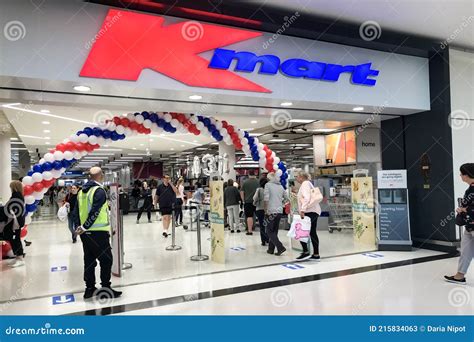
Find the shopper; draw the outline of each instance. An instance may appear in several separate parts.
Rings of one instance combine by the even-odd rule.
[[[139,209],[138,207],[138,203],[140,198],[140,192],[141,194],[139,183],[138,185],[135,181],[134,188],[132,189],[131,196],[133,200],[134,208]]]
[[[21,240],[21,230],[25,223],[25,205],[23,193],[23,186],[21,182],[17,180],[10,182],[10,188],[12,193],[11,197],[4,207],[0,207],[0,221],[4,224],[3,237],[4,240],[10,243],[13,252],[15,256],[15,260],[8,265],[12,268],[25,266],[23,246]]]
[[[227,182],[227,186],[224,191],[224,205],[227,210],[228,218],[228,222],[231,229],[231,233],[234,233],[236,230],[238,234],[241,232],[239,224],[240,224],[240,205],[242,202],[240,194],[238,190],[234,185],[234,181],[230,178]]]
[[[275,247],[278,250],[274,255],[281,256],[286,250],[286,249],[278,238],[278,233],[279,225],[284,206],[288,201],[287,193],[273,172],[267,175],[268,182],[265,186],[264,191],[264,203],[266,231],[269,241],[267,253],[274,254]]]
[[[253,198],[256,191],[259,187],[259,182],[256,177],[256,171],[252,170],[249,173],[249,179],[245,180],[242,186],[241,192],[241,196],[244,203],[244,213],[246,218],[247,226],[247,231],[246,235],[253,235],[254,216],[255,214],[256,208],[253,203]]]
[[[184,179],[180,176],[176,185],[177,193],[176,197],[175,214],[175,220],[177,225],[182,225],[183,223],[183,216],[182,205],[183,207],[185,197],[184,192]]]
[[[176,202],[176,196],[178,191],[174,185],[170,181],[170,176],[166,175],[162,179],[163,183],[158,186],[156,194],[158,203],[159,203],[160,212],[162,216],[163,226],[163,235],[165,238],[169,236],[168,231],[169,227],[172,217],[173,212],[173,208]]]
[[[469,186],[465,193],[463,198],[460,202],[461,205],[456,209],[457,214],[456,219],[456,224],[464,227],[464,231],[461,238],[461,247],[457,273],[453,276],[445,276],[445,281],[461,284],[466,284],[465,274],[466,274],[474,256],[474,163],[469,163],[461,165],[460,169],[460,176],[463,182],[467,183]]]
[[[57,204],[60,209],[65,203],[65,201],[67,194],[65,187],[61,187],[58,191],[57,196]]]
[[[253,199],[253,203],[256,208],[256,216],[259,222],[261,241],[261,245],[265,247],[268,242],[268,237],[265,231],[265,219],[264,196],[264,190],[265,186],[268,181],[266,174],[264,178],[263,176],[259,181],[260,186],[255,193]]]
[[[151,223],[151,213],[153,200],[152,197],[152,192],[150,188],[148,186],[147,182],[143,182],[141,191],[140,195],[140,199],[139,203],[142,202],[142,203],[143,204],[139,205],[139,209],[136,222],[138,225],[143,212],[146,210],[147,213],[148,223]]]
[[[65,202],[66,200],[66,205],[68,208],[68,227],[72,235],[72,242],[76,244],[77,240],[76,228],[80,225],[79,222],[75,222],[74,211],[77,204],[77,194],[79,190],[78,186],[76,185],[72,185],[74,186],[71,186],[70,192],[66,197]]]
[[[110,223],[108,213],[107,195],[103,185],[104,175],[100,167],[92,167],[90,170],[90,179],[77,194],[77,204],[74,209],[74,213],[75,221],[81,223],[75,231],[80,237],[83,245],[84,259],[84,280],[86,285],[86,289],[84,293],[84,299],[89,299],[95,296],[102,298],[116,298],[121,296],[122,292],[111,289],[111,270],[113,261],[113,257],[110,244]],[[102,288],[99,290],[96,289],[95,267],[97,266],[97,260],[99,260],[100,266],[100,275]]]
[[[314,201],[314,199],[311,195],[314,187],[310,179],[310,175],[302,170],[296,170],[295,177],[300,186],[297,195],[298,211],[301,218],[304,219],[306,215],[310,218],[311,222],[310,238],[314,253],[310,254],[308,243],[304,242],[300,242],[303,250],[302,254],[296,258],[297,261],[301,261],[310,259],[313,260],[320,260],[319,249],[319,239],[317,233],[317,223],[319,216],[321,213],[321,209],[318,201]]]

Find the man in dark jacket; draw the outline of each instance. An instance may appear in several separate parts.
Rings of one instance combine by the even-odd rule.
[[[122,292],[113,290],[110,283],[113,258],[110,243],[110,224],[108,212],[107,194],[102,184],[104,177],[101,167],[92,167],[90,170],[90,179],[83,187],[77,196],[77,204],[74,211],[75,221],[81,223],[76,232],[80,237],[83,245],[84,257],[84,280],[86,284],[86,289],[84,295],[84,299],[89,299],[96,296],[100,298],[116,298],[121,296]],[[96,290],[95,268],[97,265],[97,260],[99,260],[101,270],[100,274],[102,289]]]

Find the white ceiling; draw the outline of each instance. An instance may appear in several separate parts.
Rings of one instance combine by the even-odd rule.
[[[265,3],[273,7],[278,7],[290,12],[309,13],[325,16],[338,20],[343,20],[362,25],[366,21],[376,21],[382,29],[382,36],[384,29],[433,38],[439,41],[444,41],[453,35],[449,45],[474,49],[474,0],[330,0],[296,0],[292,1],[282,0],[263,1],[259,0],[249,0],[255,3],[262,4],[264,12]]]

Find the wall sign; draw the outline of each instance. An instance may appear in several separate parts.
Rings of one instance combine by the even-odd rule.
[[[407,188],[407,170],[382,170],[377,172],[377,184],[379,189],[394,189]]]
[[[379,74],[378,70],[372,69],[372,62],[353,65],[344,65],[293,58],[282,61],[278,56],[269,54],[259,56],[252,52],[244,51],[239,52],[219,48],[228,45],[262,36],[262,32],[258,32],[193,21],[186,21],[164,26],[164,18],[159,16],[110,9],[97,36],[101,39],[95,39],[91,50],[80,72],[80,76],[98,78],[136,81],[144,69],[151,69],[189,86],[269,93],[271,90],[229,71],[232,61],[237,61],[234,71],[253,72],[259,64],[259,74],[273,75],[280,73],[288,77],[337,82],[341,74],[346,73],[351,74],[351,84],[373,86],[377,83],[375,77]],[[214,54],[210,62],[198,54],[214,49]],[[133,57],[134,63],[128,63],[128,55]],[[187,30],[193,24],[195,33]]]

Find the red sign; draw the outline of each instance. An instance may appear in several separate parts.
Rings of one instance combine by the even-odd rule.
[[[136,81],[143,69],[151,69],[172,78],[189,86],[256,92],[271,92],[271,91],[228,70],[215,69],[207,67],[210,62],[197,54],[207,51],[257,37],[262,35],[262,33],[193,21],[186,21],[175,24],[164,26],[164,18],[158,16],[110,9],[107,16],[95,38],[95,42],[81,71],[79,76],[86,77]]]

